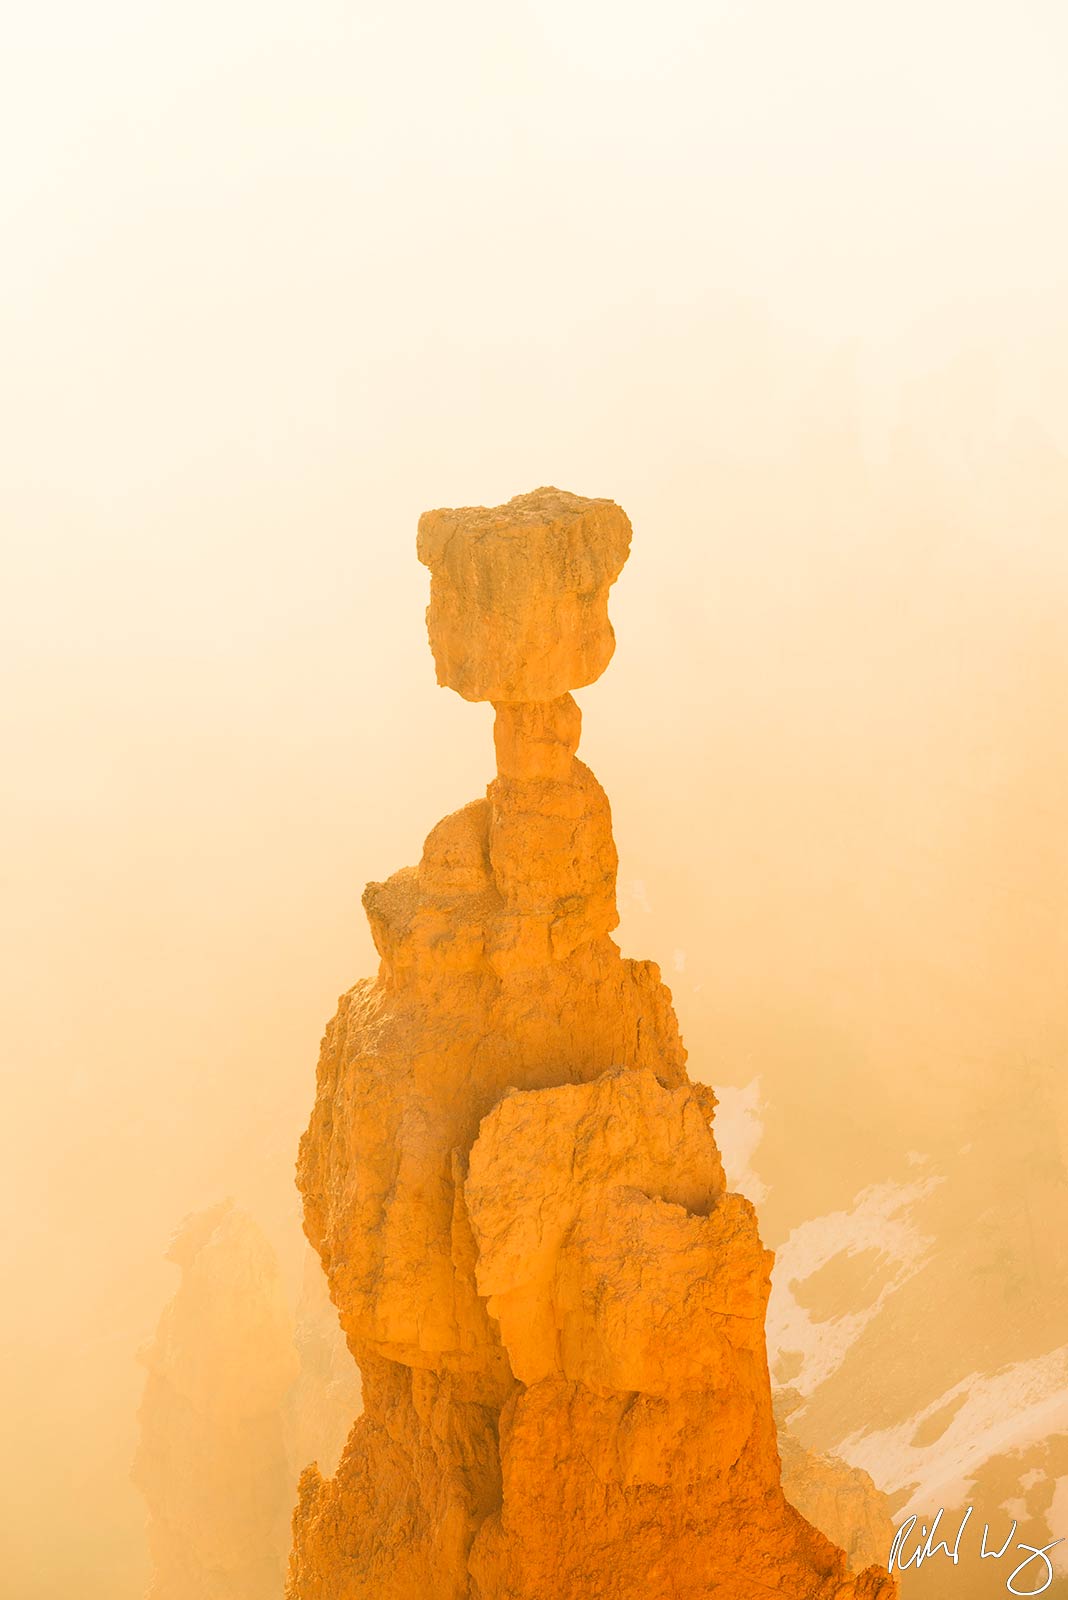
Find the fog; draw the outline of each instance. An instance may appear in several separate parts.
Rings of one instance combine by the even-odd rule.
[[[437,818],[478,795],[493,771],[490,712],[435,687],[414,523],[428,506],[497,502],[545,483],[619,500],[634,521],[634,552],[611,598],[618,654],[602,681],[582,693],[583,751],[614,805],[624,950],[663,964],[698,1076],[720,1086],[763,1082],[767,1241],[904,1169],[907,1154],[955,1151],[962,1122],[1012,1131],[1024,1165],[1053,1128],[1064,1161],[1068,1027],[1068,633],[1068,120],[1063,81],[1068,15],[1060,4],[605,4],[595,0],[375,7],[323,3],[41,4],[8,19],[3,66],[3,578],[4,1118],[3,1354],[5,1575],[21,1600],[134,1600],[148,1581],[143,1508],[128,1480],[142,1375],[134,1359],[174,1287],[166,1242],[184,1214],[231,1195],[269,1232],[294,1295],[303,1258],[292,1161],[312,1099],[317,1042],[339,992],[375,965],[358,898],[365,882],[413,861]],[[1054,1263],[1033,1294],[1064,1296]],[[1021,1331],[998,1360],[1035,1356]]]

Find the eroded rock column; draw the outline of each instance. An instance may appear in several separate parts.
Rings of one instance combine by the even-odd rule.
[[[497,774],[486,794],[432,829],[419,864],[367,889],[364,902],[382,965],[344,997],[322,1043],[314,1111],[298,1159],[306,1230],[321,1258],[352,1352],[363,1370],[364,1409],[331,1480],[311,1469],[302,1477],[288,1592],[293,1600],[743,1600],[772,1593],[807,1600],[893,1595],[886,1574],[849,1575],[844,1556],[783,1500],[763,1334],[771,1262],[746,1199],[728,1192],[710,1125],[715,1097],[689,1078],[669,994],[654,963],[624,959],[614,943],[616,856],[606,795],[576,754],[581,718],[570,692],[597,678],[615,648],[606,597],[629,552],[630,523],[618,505],[545,488],[500,507],[431,512],[420,519],[418,553],[432,573],[428,625],[439,681],[469,699],[494,703]]]

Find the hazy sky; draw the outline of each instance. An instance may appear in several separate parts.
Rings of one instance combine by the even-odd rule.
[[[436,818],[476,795],[492,769],[488,714],[435,689],[423,627],[427,577],[413,557],[417,513],[432,505],[498,501],[546,482],[619,500],[635,521],[635,550],[613,602],[621,649],[603,684],[585,694],[585,754],[610,792],[618,826],[627,950],[686,962],[678,1002],[692,1042],[720,1050],[699,1075],[744,1079],[780,1012],[853,1048],[868,1024],[874,1061],[906,1047],[918,1068],[986,1039],[1039,1051],[1063,1040],[1066,545],[1068,414],[1068,7],[1051,3],[618,3],[559,0],[442,4],[39,2],[7,10],[0,58],[2,369],[0,377],[5,894],[7,1277],[19,1313],[1,1360],[22,1445],[0,1485],[22,1541],[8,1568],[23,1600],[132,1600],[142,1582],[141,1510],[127,1482],[138,1382],[131,1358],[174,1284],[161,1254],[183,1213],[232,1192],[297,1251],[291,1166],[321,1029],[339,991],[372,962],[358,901],[363,882],[413,860]]]

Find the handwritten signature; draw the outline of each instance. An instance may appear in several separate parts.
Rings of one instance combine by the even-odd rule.
[[[910,1516],[895,1533],[888,1562],[888,1571],[893,1573],[896,1561],[899,1572],[914,1566],[918,1569],[927,1558],[943,1553],[957,1566],[964,1531],[973,1513],[973,1507],[969,1506],[960,1522],[952,1547],[943,1537],[934,1542],[945,1508],[939,1508],[930,1529],[922,1523],[917,1546],[909,1557],[904,1560],[905,1545],[914,1531],[918,1516]],[[1046,1592],[1053,1580],[1053,1567],[1046,1552],[1063,1542],[1063,1538],[1038,1548],[1019,1540],[1015,1549],[1028,1553],[1014,1569],[1006,1582],[1007,1592],[1019,1596],[1036,1596]],[[999,1559],[1004,1557],[1014,1537],[1018,1525],[1015,1518],[1008,1536],[1000,1548],[988,1548],[989,1524],[984,1524],[979,1553],[980,1559]],[[1032,1572],[1028,1581],[1034,1581],[1044,1570],[1045,1576],[1038,1588],[1015,1588],[1015,1582],[1033,1563],[1041,1563],[1042,1567]]]

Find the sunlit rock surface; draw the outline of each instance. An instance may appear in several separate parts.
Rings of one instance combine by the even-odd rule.
[[[710,1125],[715,1096],[689,1079],[670,996],[652,962],[625,960],[614,943],[616,856],[606,795],[575,754],[581,722],[569,691],[596,678],[613,649],[605,596],[627,553],[630,523],[614,504],[542,490],[497,509],[431,513],[420,522],[419,555],[434,573],[428,622],[439,678],[466,697],[497,702],[497,777],[482,798],[436,825],[417,865],[369,887],[363,898],[382,965],[345,995],[322,1043],[314,1110],[298,1158],[307,1234],[320,1256],[363,1380],[364,1409],[332,1478],[311,1467],[301,1479],[287,1594],[297,1600],[751,1600],[770,1592],[802,1600],[892,1596],[886,1573],[850,1574],[844,1553],[801,1517],[783,1497],[763,1333],[770,1267],[749,1201],[728,1191]]]
[[[526,703],[552,700],[599,677],[613,654],[614,637],[607,611],[608,592],[627,559],[631,534],[629,518],[609,499],[589,499],[546,487],[496,508],[473,507],[425,512],[419,521],[417,555],[432,573],[428,627],[439,680],[470,700]]]

